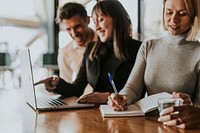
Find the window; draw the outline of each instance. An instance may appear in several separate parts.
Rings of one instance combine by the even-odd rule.
[[[140,4],[142,5],[141,10],[144,10],[143,15],[145,16],[141,17],[141,22],[143,25],[142,33],[143,39],[147,39],[153,37],[162,35],[163,31],[162,24],[162,0],[141,0],[144,2]]]
[[[47,49],[44,44],[46,40],[45,39],[46,35],[42,34],[40,23],[40,20],[37,14],[35,6],[35,1],[33,0],[14,0],[16,1],[10,0],[0,0],[1,4],[0,5],[0,14],[1,22],[0,20],[1,25],[0,29],[0,37],[1,35],[0,42],[0,48],[1,48],[1,44],[7,43],[6,44],[8,45],[6,50],[1,49],[2,51],[6,51],[10,53],[11,55],[11,60],[14,61],[16,57],[18,50],[28,47],[42,47],[34,51],[37,51],[35,52],[40,53],[44,51],[41,51]]]

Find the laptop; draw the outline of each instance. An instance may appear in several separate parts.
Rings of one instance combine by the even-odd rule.
[[[85,104],[77,103],[77,101],[78,97],[72,96],[74,97],[65,98],[58,94],[52,93],[47,92],[44,85],[42,85],[34,86],[34,80],[33,69],[31,59],[30,49],[25,49],[27,50],[21,50],[19,53],[20,64],[22,81],[22,87],[27,104],[37,111],[48,110],[67,109],[78,108],[93,107],[96,105],[94,104]]]

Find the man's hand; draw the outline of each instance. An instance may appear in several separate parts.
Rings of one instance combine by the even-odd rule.
[[[57,84],[58,84],[59,80],[59,77],[57,76],[52,76],[54,77],[50,77],[39,81],[34,84],[35,86],[41,84],[45,84],[46,90],[50,92],[51,92],[55,89]]]

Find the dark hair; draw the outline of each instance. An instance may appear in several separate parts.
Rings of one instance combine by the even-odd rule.
[[[102,14],[106,16],[110,16],[113,20],[114,34],[113,38],[114,46],[114,50],[115,56],[119,59],[125,59],[129,58],[127,52],[128,51],[127,48],[128,42],[132,35],[132,25],[130,17],[125,9],[119,1],[115,0],[102,0],[104,1],[100,1],[93,7],[92,12],[92,14],[96,14],[98,13]],[[98,58],[98,56],[102,51],[99,50],[100,48],[98,41],[96,45],[95,44],[90,54],[90,59]]]
[[[67,3],[61,7],[59,9],[58,7],[56,22],[58,23],[62,22],[63,19],[69,19],[74,16],[78,14],[79,15],[84,19],[87,17],[87,12],[84,6],[78,3],[74,3],[70,2],[68,3]]]

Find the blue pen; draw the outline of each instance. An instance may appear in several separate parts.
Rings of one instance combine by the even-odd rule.
[[[114,90],[115,94],[118,94],[118,92],[112,77],[110,73],[108,71],[108,74],[109,80]]]
[[[108,71],[108,74],[109,80],[114,90],[115,95],[116,94],[119,101],[122,101],[122,98],[121,100],[118,94],[118,92],[112,77],[110,73]],[[123,108],[120,110],[123,111],[125,109]]]

